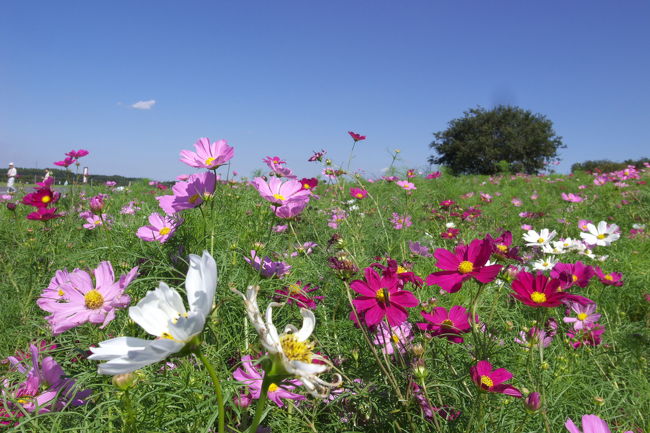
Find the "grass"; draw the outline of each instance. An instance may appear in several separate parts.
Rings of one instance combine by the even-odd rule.
[[[58,345],[50,354],[82,388],[94,391],[87,404],[49,413],[25,413],[17,426],[4,428],[21,432],[91,432],[124,431],[155,432],[216,432],[216,403],[209,376],[193,356],[171,359],[177,368],[165,368],[161,362],[139,370],[137,384],[126,393],[113,387],[110,377],[97,375],[97,362],[86,359],[89,347],[116,335],[147,337],[123,309],[103,331],[89,323],[54,337],[36,301],[58,269],[94,269],[101,261],[110,260],[118,276],[139,265],[140,276],[126,289],[134,304],[161,281],[183,290],[187,254],[211,250],[219,269],[216,306],[203,337],[203,350],[216,368],[225,392],[227,424],[233,432],[248,426],[254,410],[233,405],[233,398],[245,389],[231,378],[241,356],[261,352],[257,335],[244,316],[243,301],[228,289],[261,285],[260,304],[263,309],[276,290],[296,281],[317,285],[323,299],[316,309],[316,348],[333,360],[343,375],[345,391],[330,402],[313,399],[279,408],[270,403],[263,424],[276,432],[524,432],[563,431],[567,417],[577,422],[583,414],[594,413],[607,420],[613,431],[646,431],[650,428],[649,309],[644,295],[650,291],[648,235],[628,236],[632,224],[649,222],[650,198],[647,185],[628,181],[631,187],[594,186],[590,175],[500,178],[477,176],[413,180],[418,189],[409,195],[391,182],[352,181],[319,185],[307,209],[283,234],[271,231],[272,226],[280,223],[254,189],[242,183],[220,184],[212,202],[183,213],[184,223],[167,244],[143,242],[134,235],[152,211],[160,211],[153,196],[161,194],[142,182],[125,192],[111,192],[105,212],[115,220],[109,229],[85,230],[76,211],[89,209],[73,190],[57,204],[68,216],[45,223],[25,219],[31,209],[20,204],[15,212],[0,208],[0,312],[0,356],[6,357],[40,339]],[[605,332],[601,346],[574,349],[566,336],[563,307],[539,311],[512,300],[509,285],[487,284],[478,300],[477,312],[489,331],[467,334],[462,345],[416,333],[415,342],[424,348],[423,366],[413,368],[414,355],[410,352],[401,359],[374,355],[362,333],[348,318],[350,312],[346,284],[326,262],[331,256],[344,254],[361,269],[385,257],[411,262],[414,272],[423,278],[436,270],[435,259],[411,255],[407,242],[416,240],[432,248],[446,248],[506,229],[512,231],[515,244],[523,246],[521,224],[558,230],[558,237],[579,238],[578,219],[615,223],[622,228],[621,239],[607,247],[597,247],[596,254],[610,256],[604,263],[573,254],[560,256],[563,262],[582,261],[624,274],[623,287],[605,286],[594,279],[587,288],[576,291],[596,301]],[[515,375],[510,383],[526,392],[540,391],[543,396],[543,410],[532,415],[524,410],[522,400],[498,394],[478,393],[468,371],[480,359],[489,359],[496,368],[505,367]],[[282,258],[307,241],[318,243],[313,253],[284,259],[293,267],[285,279],[264,279],[242,259],[253,248],[263,255]],[[554,316],[561,326],[552,344],[542,354],[525,350],[513,339],[548,316]],[[479,286],[471,281],[455,294],[442,294],[437,286],[410,287],[421,302],[447,307],[470,304]],[[434,407],[450,406],[462,414],[455,420],[425,417],[408,386],[412,380],[424,388]],[[430,212],[448,198],[463,208],[479,206],[482,214],[471,221],[449,216],[440,218]],[[289,304],[273,313],[278,328],[300,323],[299,309]],[[411,216],[414,225],[396,231],[389,222],[393,212]],[[370,194],[350,207],[347,188],[362,184]],[[335,230],[327,225],[333,207],[347,210],[348,215]],[[454,222],[460,231],[458,240],[440,238],[447,222]],[[561,201],[561,192],[573,192],[588,197],[582,204]],[[121,215],[119,209],[133,199],[143,208],[134,215]],[[3,363],[0,372],[12,385],[23,377]],[[109,192],[106,187],[85,187],[85,196]],[[5,391],[3,406],[15,404],[10,384]],[[520,211],[543,212],[540,218],[524,219],[518,215]],[[419,308],[412,308],[409,322],[422,322]],[[479,191],[493,195],[492,203],[481,202]],[[514,196],[525,203],[518,208],[509,203]],[[128,422],[129,404],[133,407],[135,423]],[[395,379],[393,386],[384,369]]]

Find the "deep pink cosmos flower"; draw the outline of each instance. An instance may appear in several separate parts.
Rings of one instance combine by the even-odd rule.
[[[171,215],[186,209],[190,209],[201,205],[205,199],[209,198],[214,193],[217,179],[214,173],[210,172],[205,172],[194,174],[189,177],[187,181],[178,181],[172,188],[173,195],[156,196],[160,206],[166,214]]]
[[[391,326],[401,325],[407,318],[408,314],[405,308],[415,307],[420,304],[416,297],[409,291],[399,289],[400,281],[396,273],[386,269],[381,277],[371,266],[364,270],[366,280],[355,280],[350,284],[350,288],[361,295],[353,300],[353,304],[359,315],[369,327],[377,325],[385,316]]]
[[[220,140],[211,144],[209,138],[203,137],[198,140],[194,145],[196,152],[185,150],[180,151],[180,161],[192,167],[199,168],[215,169],[222,165],[226,164],[234,155],[234,149],[227,144],[226,140]]]
[[[267,156],[263,161],[271,170],[271,176],[284,177],[294,179],[296,178],[291,169],[282,165],[287,162],[282,160],[277,156],[271,157]]]
[[[407,178],[413,178],[417,176],[417,173],[415,169],[408,169],[406,173]]]
[[[456,228],[451,227],[446,229],[446,231],[440,234],[440,237],[444,239],[455,239],[458,235],[460,232],[460,230]]]
[[[31,363],[12,357],[8,358],[14,369],[26,376],[26,380],[19,385],[11,394],[11,400],[17,401],[25,411],[43,413],[63,410],[67,405],[77,406],[85,404],[85,399],[91,394],[92,390],[76,391],[75,386],[75,381],[67,377],[64,371],[52,357],[48,356],[40,360],[41,354],[38,348],[33,343],[30,347],[31,355]],[[8,386],[4,389],[9,390]]]
[[[439,248],[434,252],[434,256],[437,260],[436,266],[443,270],[431,274],[427,277],[426,281],[428,285],[438,285],[444,290],[450,293],[454,293],[460,290],[464,281],[473,278],[481,283],[485,284],[493,281],[502,268],[502,265],[495,265],[485,266],[493,250],[493,246],[491,241],[487,239],[475,239],[468,245],[458,245],[453,253],[445,249]]]
[[[566,289],[576,285],[582,288],[586,287],[595,273],[594,269],[590,266],[586,265],[580,261],[573,263],[556,263],[550,273],[551,277],[561,280],[563,289]]]
[[[388,327],[385,322],[381,322],[377,327],[374,339],[373,340],[373,344],[382,346],[382,352],[389,355],[394,353],[396,348],[399,353],[404,354],[409,348],[414,337],[412,329],[412,324],[408,322],[404,322],[399,325]]]
[[[69,151],[71,152],[65,153],[66,156],[77,159],[85,156],[89,154],[89,151],[82,149],[81,149],[77,151],[73,150]]]
[[[518,254],[518,247],[513,247],[511,248],[513,240],[512,233],[509,231],[504,231],[498,238],[492,239],[490,235],[486,235],[486,239],[491,239],[493,242],[494,249],[493,253],[498,256],[503,258],[507,258],[515,260],[522,262],[523,260]]]
[[[32,220],[46,221],[57,218],[63,217],[63,214],[56,214],[57,208],[40,208],[35,212],[33,212],[27,215],[26,218]]]
[[[60,161],[54,162],[54,165],[65,167],[67,168],[68,167],[78,161],[75,158],[67,156],[64,160]]]
[[[233,373],[234,379],[246,385],[252,399],[258,400],[260,397],[263,379],[263,370],[257,365],[252,363],[253,359],[250,355],[246,355],[241,358],[242,363],[242,367],[236,369]],[[269,386],[267,395],[269,399],[278,405],[279,408],[284,406],[283,398],[296,401],[306,400],[305,396],[290,392],[303,384],[299,381],[300,380],[285,380],[280,383],[273,383]]]
[[[318,161],[320,162],[326,153],[326,151],[324,150],[319,151],[321,152],[316,152],[314,151],[312,156],[307,160],[310,162]]]
[[[295,304],[301,308],[315,309],[317,305],[316,302],[322,300],[324,296],[314,296],[310,297],[308,293],[313,292],[319,289],[318,285],[311,288],[311,284],[303,285],[301,281],[297,281],[296,283],[275,290],[274,299],[277,302],[286,302],[289,304]]]
[[[115,309],[126,307],[130,302],[130,297],[123,292],[137,275],[138,267],[133,268],[116,282],[111,262],[103,261],[94,271],[95,281],[94,285],[89,274],[84,271],[76,270],[68,274],[68,283],[59,287],[64,293],[53,303],[51,290],[45,289],[37,303],[40,308],[52,314],[46,318],[52,329],[53,334],[57,335],[72,328],[88,322],[95,324],[101,324],[100,328],[103,328],[115,318]]]
[[[318,184],[319,183],[317,178],[301,178],[299,182],[301,183],[303,191],[304,190],[313,191],[313,190]]]
[[[621,286],[624,284],[622,280],[622,273],[615,272],[609,273],[605,273],[601,268],[596,266],[594,269],[595,274],[599,279],[602,284],[614,286]]]
[[[171,237],[182,222],[179,218],[175,218],[167,215],[163,216],[155,212],[150,214],[149,218],[150,225],[141,227],[137,230],[136,236],[145,241],[154,241],[164,243]]]
[[[99,194],[97,195],[92,197],[89,204],[90,208],[93,213],[98,214],[102,211],[106,204],[106,200],[110,197],[106,194]]]
[[[585,305],[594,302],[589,299],[578,295],[574,295],[562,290],[562,281],[558,279],[552,279],[539,272],[535,275],[523,271],[518,273],[511,286],[514,292],[510,295],[519,300],[526,305],[534,307],[554,307],[559,306],[568,301],[576,302]]]
[[[514,376],[508,370],[501,368],[494,370],[490,362],[483,360],[470,368],[471,377],[475,384],[481,389],[490,392],[500,393],[516,397],[522,397],[521,391],[511,385],[503,384]]]
[[[434,172],[433,172],[426,175],[426,179],[435,179],[441,177],[442,173],[438,171]]]
[[[296,180],[288,180],[284,182],[279,177],[272,177],[268,182],[261,177],[257,177],[252,181],[252,185],[257,189],[262,198],[276,205],[284,205],[289,202],[298,200],[301,201],[309,200],[310,195],[309,191],[303,189],[301,183]]]
[[[356,199],[362,199],[366,197],[367,197],[367,190],[361,188],[351,187],[349,191],[351,197],[355,198]]]
[[[366,139],[366,137],[351,131],[348,131],[348,134],[353,138],[354,142],[356,142],[361,141]]]
[[[416,324],[420,329],[429,333],[433,336],[446,338],[453,343],[461,343],[465,340],[459,335],[470,331],[469,316],[466,309],[461,306],[452,306],[449,311],[443,307],[435,307],[431,314],[422,310],[421,315],[428,322]],[[475,321],[478,322],[478,317]]]
[[[606,422],[597,416],[595,415],[582,415],[582,431],[578,428],[570,418],[568,418],[565,424],[566,429],[571,433],[611,433],[611,432]],[[627,431],[623,433],[634,433],[631,431]]]
[[[40,188],[35,192],[27,194],[23,197],[22,202],[24,204],[39,208],[43,208],[48,207],[52,205],[57,202],[60,196],[60,193],[53,191],[48,187],[43,187],[45,188]]]
[[[374,263],[370,266],[378,269],[383,273],[391,272],[396,274],[398,278],[398,288],[403,290],[405,283],[411,283],[418,287],[422,287],[423,280],[413,272],[409,270],[411,266],[407,262],[403,263],[404,266],[398,264],[396,260],[388,258],[387,261],[387,266],[380,263]]]

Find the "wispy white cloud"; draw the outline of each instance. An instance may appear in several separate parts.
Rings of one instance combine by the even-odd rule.
[[[152,100],[143,101],[139,101],[131,105],[132,108],[140,110],[150,110],[156,103],[156,101],[152,99]]]

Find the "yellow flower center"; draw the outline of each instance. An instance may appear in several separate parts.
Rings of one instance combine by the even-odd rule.
[[[469,261],[463,261],[459,264],[458,269],[458,271],[462,274],[466,274],[472,272],[474,269],[473,263]]]
[[[162,338],[171,340],[176,341],[174,337],[170,334],[166,332],[165,332],[159,337]]]
[[[363,194],[362,193],[358,193],[357,192],[356,197],[360,199],[363,198]]]
[[[605,279],[609,281],[613,281],[613,276],[610,274],[608,274],[604,276],[604,280]]]
[[[160,229],[159,232],[160,235],[166,235],[170,233],[171,229],[168,227],[164,227]]]
[[[387,289],[381,288],[380,289],[376,291],[376,298],[379,302],[386,303],[389,301],[389,293]]]
[[[64,294],[64,292],[60,287],[57,292],[58,296],[63,296]]]
[[[47,203],[51,201],[51,197],[47,195],[41,198],[41,200],[43,203]]]
[[[306,189],[311,189],[311,186],[309,184],[305,183],[304,185],[303,183],[303,188]]]
[[[453,322],[449,319],[445,319],[441,324],[442,327],[446,329],[454,328],[453,327]]]
[[[301,293],[301,286],[295,283],[291,284],[287,287],[287,288],[290,294],[297,294]]]
[[[29,401],[25,399],[18,399],[17,402],[22,405],[24,405],[28,403],[29,403]]]
[[[193,204],[198,200],[200,199],[200,195],[198,194],[193,194],[188,200],[189,202]]]
[[[97,309],[102,306],[104,302],[104,298],[100,292],[94,289],[86,293],[84,297],[85,302],[85,306],[90,309]]]
[[[210,166],[211,166],[213,162],[216,158],[212,157],[210,157],[205,160],[205,165]]]
[[[507,252],[508,248],[506,245],[502,244],[498,244],[497,247],[498,250],[502,252]]]
[[[272,383],[269,385],[268,392],[274,392],[278,390],[279,386],[277,384],[273,383]]]
[[[480,381],[481,384],[489,388],[492,388],[494,384],[491,378],[485,375],[482,375]]]
[[[395,334],[392,334],[391,338],[394,343],[399,343],[400,341],[399,337]]]
[[[581,321],[583,321],[589,316],[585,313],[579,313],[577,316],[577,318]]]
[[[94,222],[95,225],[100,225],[102,224],[101,220],[97,220],[95,221]]]
[[[535,291],[531,293],[530,297],[533,302],[538,303],[542,303],[546,302],[547,298],[545,294],[540,292]]]
[[[606,238],[608,236],[605,234],[599,234],[598,233],[597,238],[601,240]]]
[[[278,193],[277,193],[273,195],[274,198],[278,200],[284,201],[286,200],[284,196]]]
[[[545,239],[540,237],[539,239],[538,237],[537,243],[542,244],[545,242]]]
[[[400,274],[408,272],[408,270],[400,265],[398,265],[397,269],[397,273]]]
[[[292,334],[285,334],[280,337],[280,342],[284,355],[291,360],[299,361],[307,363],[311,363],[313,344],[306,341],[298,341],[296,335]]]
[[[572,274],[572,281],[575,282],[580,278],[578,276],[574,274],[573,276]]]

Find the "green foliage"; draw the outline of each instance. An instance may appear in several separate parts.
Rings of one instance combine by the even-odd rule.
[[[556,135],[551,122],[544,116],[518,107],[501,105],[489,111],[481,107],[473,108],[463,113],[464,117],[451,120],[446,130],[434,133],[435,140],[429,145],[437,154],[430,157],[428,162],[449,167],[454,174],[480,174],[491,175],[501,172],[520,172],[530,174],[539,173],[550,162],[557,158],[557,149],[565,147],[560,136]],[[507,164],[507,168],[501,163],[503,160]]]
[[[579,171],[592,172],[598,171],[603,172],[611,172],[621,170],[631,165],[639,169],[643,168],[645,163],[650,161],[650,159],[645,157],[637,160],[628,159],[622,162],[616,162],[609,160],[588,160],[580,163],[576,163],[571,166],[571,171],[574,173]]]

